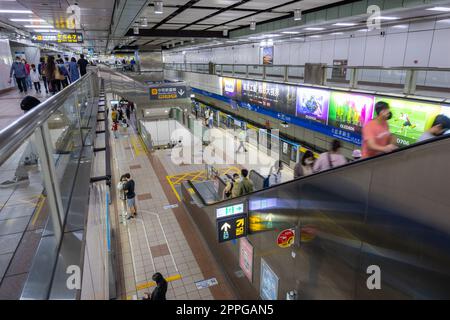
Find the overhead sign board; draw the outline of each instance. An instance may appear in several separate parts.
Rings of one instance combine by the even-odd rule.
[[[244,237],[247,235],[247,215],[235,215],[230,218],[226,218],[218,220],[217,221],[218,239],[220,243]]]
[[[241,214],[244,212],[244,204],[242,203],[238,203],[240,204],[236,204],[226,207],[224,207],[216,209],[216,218],[218,219],[226,217],[229,217],[234,215]]]
[[[37,33],[33,33],[32,32],[31,37],[32,42],[37,43],[82,43],[84,42],[84,38],[82,34],[80,33],[41,33],[43,34]]]
[[[188,96],[187,90],[186,86],[159,86],[157,87],[150,87],[150,100],[165,100],[178,99],[187,98]]]

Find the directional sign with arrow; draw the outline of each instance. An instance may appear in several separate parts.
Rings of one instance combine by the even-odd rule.
[[[232,240],[243,237],[247,235],[247,214],[242,214],[240,215],[236,215],[227,218],[219,219],[217,221],[218,238],[219,242],[223,242]]]
[[[186,98],[188,97],[187,93],[187,89],[185,85],[151,85],[150,88],[150,100],[160,100],[181,99]]]

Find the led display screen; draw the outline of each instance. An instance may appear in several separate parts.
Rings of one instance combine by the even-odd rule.
[[[338,92],[332,92],[331,96],[329,109],[328,124],[334,127],[353,132],[361,133],[364,125],[372,119],[374,104],[374,96],[361,95]]]
[[[302,87],[297,88],[296,111],[296,116],[302,118],[319,122],[327,125],[328,112],[330,93],[329,91]]]

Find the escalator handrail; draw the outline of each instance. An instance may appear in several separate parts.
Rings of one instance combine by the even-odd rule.
[[[301,177],[291,180],[266,188],[259,190],[237,197],[230,199],[226,199],[216,202],[212,204],[205,204],[205,207],[210,206],[222,205],[230,201],[236,202],[236,200],[243,199],[251,195],[255,195],[280,186],[289,184],[294,183],[300,180],[305,180],[320,175],[325,175],[331,172],[342,170],[351,166],[363,164],[383,157],[390,157],[394,156],[399,153],[402,153],[413,148],[437,142],[443,140],[450,139],[450,134],[446,134],[441,136],[419,142],[403,147],[397,149],[389,153],[383,154],[378,155],[373,157],[362,159],[357,161],[349,162],[347,164],[337,167],[332,168],[311,174],[311,175]],[[198,190],[194,189],[196,192]]]
[[[88,73],[59,92],[44,101],[0,131],[0,165],[4,163],[17,149],[28,138],[32,135],[34,131],[50,118],[51,115],[55,112],[84,84],[96,73],[90,70]]]

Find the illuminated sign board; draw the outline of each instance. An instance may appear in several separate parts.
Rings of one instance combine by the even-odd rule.
[[[186,86],[159,86],[157,87],[150,87],[150,100],[165,100],[178,99],[187,98],[188,96],[187,90]]]
[[[43,33],[41,34],[37,33],[33,33],[32,32],[31,37],[32,42],[37,43],[46,43],[44,42],[51,43],[83,43],[84,41],[83,35],[80,33]]]
[[[228,218],[217,220],[218,239],[219,243],[220,243],[244,237],[247,235],[247,215],[236,215]]]
[[[244,211],[244,204],[242,203],[238,204],[237,204],[230,206],[216,209],[216,218],[218,219],[235,215],[240,214],[242,214]]]

